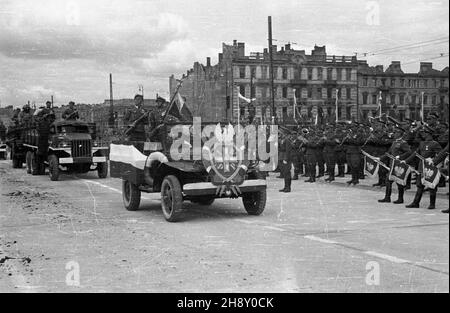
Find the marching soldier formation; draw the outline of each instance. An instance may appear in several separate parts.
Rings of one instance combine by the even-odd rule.
[[[436,208],[436,195],[439,187],[444,187],[448,178],[448,124],[439,122],[439,116],[435,113],[430,113],[425,122],[409,121],[402,123],[386,116],[371,119],[369,124],[354,122],[339,122],[335,124],[304,126],[306,125],[279,126],[280,135],[279,142],[279,178],[283,178],[286,186],[279,192],[291,192],[291,166],[295,166],[292,180],[299,180],[299,176],[306,177],[305,183],[315,183],[317,179],[326,175],[325,182],[334,182],[336,177],[345,177],[346,173],[352,177],[346,184],[355,186],[359,184],[361,179],[365,179],[364,166],[364,154],[370,155],[380,164],[378,172],[378,181],[371,186],[385,187],[385,197],[378,202],[383,203],[391,203],[393,181],[390,177],[390,173],[394,160],[398,160],[411,169],[411,173],[407,178],[405,184],[396,183],[398,190],[398,198],[392,203],[397,204],[404,204],[404,192],[411,188],[411,182],[414,178],[417,189],[413,202],[406,208],[418,208],[424,192],[429,192],[430,198],[428,209],[432,210]],[[440,182],[433,188],[427,187],[423,184],[424,171],[422,159],[427,164],[437,166],[441,174]],[[442,213],[448,213],[448,209],[444,209]]]

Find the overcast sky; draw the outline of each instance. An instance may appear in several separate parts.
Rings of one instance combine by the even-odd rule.
[[[309,54],[314,45],[326,45],[328,54],[350,55],[435,40],[418,47],[403,49],[367,57],[370,64],[389,65],[392,60],[399,60],[405,63],[404,70],[417,73],[420,61],[430,60],[439,71],[448,65],[448,57],[436,58],[443,52],[448,56],[449,16],[449,1],[389,0],[370,1],[358,0],[251,0],[126,0],[0,0],[0,105],[23,105],[28,100],[41,104],[54,95],[56,104],[64,104],[71,100],[87,103],[99,103],[109,97],[108,75],[113,72],[114,98],[132,98],[138,91],[138,84],[143,84],[146,98],[154,98],[156,93],[168,96],[168,77],[172,74],[179,76],[191,67],[196,60],[205,63],[208,55],[215,64],[223,42],[230,43],[235,39],[246,43],[246,53],[260,51],[267,46],[267,16],[272,15],[275,44],[295,43],[294,49],[305,49]]]

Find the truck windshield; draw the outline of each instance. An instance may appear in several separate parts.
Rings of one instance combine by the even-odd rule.
[[[58,133],[89,133],[89,130],[87,126],[78,125],[78,126],[69,125],[65,125],[63,126],[59,126],[58,129]]]

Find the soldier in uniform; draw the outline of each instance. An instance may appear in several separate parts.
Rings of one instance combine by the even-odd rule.
[[[25,105],[24,105],[22,110],[19,115],[19,122],[21,126],[26,127],[30,126],[30,125],[32,121],[32,114],[30,106],[27,104]]]
[[[18,126],[20,124],[20,120],[19,118],[21,111],[21,109],[20,108],[16,108],[14,111],[13,115],[11,119],[13,123],[14,126]]]
[[[360,171],[361,163],[361,147],[364,143],[364,135],[361,130],[356,124],[352,124],[347,142],[348,146],[346,150],[347,162],[351,170],[352,179],[346,183],[355,185],[359,184]]]
[[[146,140],[146,131],[145,127],[149,123],[147,118],[145,118],[147,113],[143,107],[144,100],[142,95],[137,94],[134,98],[134,108],[127,111],[124,116],[124,124],[132,129],[128,133],[128,140],[133,142],[133,144],[139,149],[137,150],[143,151],[144,143]]]
[[[316,159],[318,167],[318,174],[316,178],[324,177],[325,173],[325,164],[324,151],[323,153],[324,148],[324,144],[323,131],[319,129],[317,131],[317,139],[315,152],[316,154]]]
[[[79,115],[78,112],[75,107],[75,103],[72,101],[69,102],[69,107],[63,112],[62,117],[63,119],[68,120],[74,120],[79,119]]]
[[[411,151],[410,147],[406,141],[403,138],[405,131],[403,128],[397,127],[394,134],[394,141],[388,151],[388,153],[398,159],[403,160],[410,155]],[[386,188],[385,195],[384,199],[379,200],[378,202],[383,203],[387,203],[391,202],[392,186],[392,181],[390,181],[388,175],[386,175],[386,183],[385,181]],[[404,186],[397,184],[398,188],[398,199],[393,204],[400,204],[404,203]],[[390,160],[385,154],[379,159],[385,164],[389,165],[389,159],[392,163],[394,161]]]
[[[156,108],[155,108],[150,112],[149,117],[150,132],[149,139],[154,140],[158,141],[157,139],[160,127],[162,124],[166,113],[167,107],[168,102],[163,98],[161,97],[157,97],[156,102]],[[168,116],[169,115],[171,119],[175,120],[178,119],[171,114],[170,113],[172,112],[168,112]],[[181,114],[181,112],[178,113]]]
[[[336,158],[336,162],[338,166],[338,173],[337,177],[345,177],[345,171],[346,155],[345,148],[343,142],[343,141],[345,137],[345,133],[339,123],[336,127],[335,138],[338,144],[336,145],[334,150]]]
[[[449,144],[447,141],[447,144],[443,150],[433,159],[432,158],[432,163],[436,165],[438,165],[443,162],[448,158],[449,154]],[[449,163],[447,163],[447,168],[444,169],[447,176],[449,175]],[[445,209],[441,211],[443,212],[441,213],[449,213],[449,209]]]
[[[307,172],[309,176],[309,179],[304,181],[306,182],[313,183],[316,181],[316,166],[317,162],[316,155],[317,155],[316,151],[318,139],[316,135],[314,130],[311,130],[307,136],[306,138],[305,147],[306,147],[305,156],[307,164]]]
[[[324,154],[326,162],[327,170],[328,174],[328,178],[325,179],[325,181],[331,182],[335,180],[335,175],[336,159],[335,150],[338,143],[338,141],[335,135],[333,130],[333,126],[329,125],[331,126],[328,126],[324,135]]]
[[[284,188],[278,191],[282,192],[287,193],[291,192],[291,183],[292,179],[291,178],[292,158],[294,150],[293,147],[291,140],[288,137],[288,135],[286,135],[281,138],[281,140],[279,144],[281,148],[284,152],[282,155],[281,160],[281,175],[283,176],[284,180]]]
[[[409,164],[416,158],[416,153],[420,156],[425,159],[431,158],[435,158],[442,149],[439,143],[433,140],[433,130],[425,125],[420,133],[421,140],[424,140],[420,144],[417,150],[413,151],[408,158],[405,159],[405,162]],[[419,208],[421,199],[425,188],[421,181],[421,174],[416,179],[417,190],[414,199],[412,203],[406,206],[408,208]],[[436,198],[437,192],[437,187],[430,190],[430,204],[428,208],[430,210],[435,209]],[[422,163],[419,163],[419,172],[423,171],[422,167]]]

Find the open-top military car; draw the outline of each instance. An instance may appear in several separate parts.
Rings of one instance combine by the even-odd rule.
[[[190,159],[175,160],[171,155],[171,149],[174,142],[172,128],[179,124],[164,123],[160,129],[158,142],[146,142],[142,152],[135,147],[143,143],[125,141],[113,142],[110,147],[110,167],[111,177],[122,178],[122,192],[124,205],[127,210],[133,211],[139,208],[141,197],[141,192],[161,193],[161,204],[163,215],[167,221],[172,222],[179,220],[182,209],[183,201],[187,200],[200,205],[211,205],[216,198],[242,198],[245,209],[251,215],[259,215],[264,211],[266,202],[266,186],[265,173],[260,171],[257,161],[236,160],[228,160],[220,158],[194,160],[192,157],[193,151],[190,152]],[[192,133],[190,143],[186,142],[187,147],[192,147],[193,142]]]
[[[36,125],[25,127],[17,127],[8,132],[9,139],[8,143],[11,148],[11,158],[13,163],[13,167],[17,168],[21,167],[26,162],[27,172],[34,175],[41,175],[45,173],[45,166],[48,166],[50,179],[54,181],[58,180],[59,176],[62,171],[73,173],[85,173],[93,170],[97,170],[99,178],[107,178],[108,170],[107,162],[109,149],[96,140],[95,128],[95,124],[74,120],[61,120],[53,122],[50,126],[49,133],[44,135]],[[39,153],[47,157],[43,162],[38,162]]]

